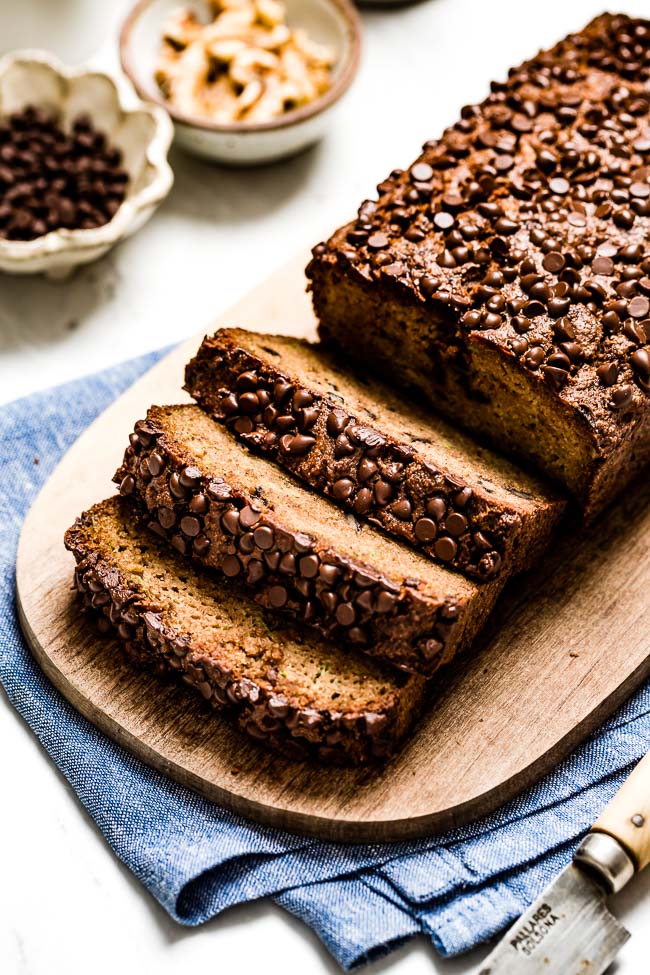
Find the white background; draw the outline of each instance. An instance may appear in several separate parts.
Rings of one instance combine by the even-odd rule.
[[[593,0],[428,0],[417,6],[363,12],[366,40],[361,73],[326,141],[299,158],[264,170],[221,170],[174,153],[176,186],[156,216],[138,235],[64,285],[0,276],[0,401],[9,400],[181,338],[209,325],[211,318],[302,247],[317,240],[354,212],[358,204],[393,167],[409,164],[423,142],[454,120],[463,104],[482,98],[491,78],[586,22],[604,8]],[[235,909],[195,931],[176,926],[110,853],[99,833],[20,720],[0,695],[0,751],[3,769],[0,796],[0,972],[4,975],[132,975],[235,971],[240,975],[340,971],[308,929],[268,902]],[[130,3],[126,0],[0,0],[0,51],[28,45],[49,48],[71,63],[85,60],[101,48],[106,66],[112,62],[117,28]],[[618,975],[642,975],[650,970],[650,875],[620,895],[615,907],[634,936],[619,958]],[[429,972],[466,973],[475,971],[485,951],[454,962],[442,962],[421,937],[367,971],[412,975]],[[650,15],[648,0],[621,2],[631,14]]]

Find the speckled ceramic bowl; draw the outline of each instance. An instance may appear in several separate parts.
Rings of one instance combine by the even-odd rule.
[[[293,155],[319,140],[324,135],[340,99],[347,91],[358,69],[361,43],[361,29],[358,15],[349,0],[286,0],[289,26],[305,28],[312,39],[331,48],[337,53],[332,85],[322,97],[277,119],[263,123],[236,122],[226,125],[183,115],[171,108],[167,109],[174,120],[177,144],[197,156],[232,165],[252,165],[269,162]],[[207,21],[209,17],[206,0],[140,0],[127,18],[121,32],[120,49],[122,67],[141,97],[167,108],[154,78],[156,61],[159,53],[165,23],[170,13],[180,6],[187,6]]]
[[[110,143],[121,150],[129,179],[126,198],[110,222],[93,229],[55,230],[31,241],[14,241],[0,238],[0,271],[21,274],[44,272],[53,278],[66,276],[75,266],[93,261],[105,254],[117,241],[139,229],[169,192],[174,178],[166,158],[174,130],[169,118],[161,108],[142,104],[128,84],[117,83],[108,75],[85,69],[69,69],[45,52],[27,50],[9,54],[0,59],[0,117],[33,105],[57,117],[65,129],[80,115],[88,113],[96,127],[105,133]]]

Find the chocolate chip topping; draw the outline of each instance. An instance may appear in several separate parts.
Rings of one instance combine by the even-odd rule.
[[[405,538],[433,558],[447,565],[451,564],[480,579],[494,578],[502,566],[506,540],[489,524],[498,520],[495,512],[490,513],[490,500],[477,495],[467,483],[426,464],[407,442],[398,442],[368,423],[361,423],[337,402],[279,372],[280,367],[270,355],[267,361],[241,346],[229,344],[227,331],[221,345],[220,333],[204,342],[198,358],[188,366],[188,375],[205,362],[215,389],[215,399],[209,402],[210,411],[256,450],[270,455],[329,495],[337,504]],[[283,406],[281,414],[259,406],[257,413],[246,416],[250,424],[243,433],[237,424],[243,415],[237,403],[254,387],[256,397],[266,393]],[[565,381],[574,360],[559,348],[545,367],[556,371],[559,383]],[[546,360],[543,347],[529,349],[527,362],[534,369]],[[473,540],[477,532],[489,540],[494,556],[489,559]],[[448,542],[437,546],[438,524],[445,517]],[[295,432],[309,409],[309,435]],[[193,394],[201,401],[203,395],[197,381],[189,381]],[[574,334],[569,326],[559,332],[566,336]]]
[[[418,650],[422,627],[445,647],[457,637],[448,627],[451,602],[442,594],[426,594],[419,579],[398,581],[334,548],[327,548],[306,532],[290,530],[262,499],[263,487],[258,489],[259,498],[231,480],[216,479],[211,471],[188,459],[188,449],[166,431],[165,410],[151,409],[145,433],[126,449],[123,467],[116,477],[139,495],[156,519],[148,527],[166,538],[182,556],[191,556],[254,588],[257,602],[315,626],[324,634],[390,658],[399,668],[430,673],[431,665]],[[379,457],[375,462],[373,488],[369,504],[386,505],[393,500],[394,482],[402,483],[403,463]],[[445,517],[446,543],[439,558],[451,562],[457,549],[455,540],[468,534],[467,516],[448,507],[441,498],[433,498],[434,512]],[[416,537],[430,543],[437,535],[437,521],[425,515],[416,522]],[[456,497],[466,511],[473,492],[452,478],[450,502]],[[380,444],[366,427],[359,427],[357,439],[375,451]],[[312,393],[297,389],[294,399],[300,407]],[[150,459],[154,454],[161,459],[160,472],[152,476]],[[489,542],[481,535],[482,545],[475,546],[479,563]],[[202,416],[196,407],[171,407],[178,411],[193,411]],[[395,627],[403,628],[404,637],[397,641]],[[250,370],[245,385],[251,384]],[[258,389],[263,382],[258,374]]]

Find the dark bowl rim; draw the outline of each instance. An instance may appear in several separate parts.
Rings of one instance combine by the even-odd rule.
[[[168,105],[162,97],[145,89],[140,83],[127,54],[130,44],[130,35],[138,19],[146,8],[157,0],[138,0],[125,19],[119,34],[119,52],[122,69],[142,100],[158,105],[165,110],[175,123],[202,130],[226,134],[251,133],[280,130],[297,125],[323,112],[340,99],[350,86],[358,70],[360,61],[362,32],[360,16],[350,0],[325,0],[337,8],[346,22],[350,49],[346,62],[339,76],[328,90],[320,97],[306,105],[288,112],[284,116],[265,122],[235,122],[231,124],[216,123],[179,112]]]

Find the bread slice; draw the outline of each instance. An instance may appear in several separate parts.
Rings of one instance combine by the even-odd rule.
[[[415,389],[436,409],[497,446],[533,463],[577,496],[589,521],[650,461],[650,225],[648,109],[650,21],[603,13],[583,29],[508,72],[507,81],[494,83],[484,102],[463,108],[460,118],[440,138],[426,143],[422,155],[406,169],[395,170],[378,187],[378,199],[363,202],[356,218],[314,249],[308,272],[322,340],[346,359],[408,391]]]
[[[151,407],[145,420],[137,423],[121,469],[115,474],[123,495],[137,494],[153,516],[149,526],[183,553],[249,585],[258,603],[313,625],[330,638],[388,660],[397,667],[429,676],[471,640],[491,609],[502,583],[498,581],[479,585],[436,564],[340,510],[328,500],[309,491],[270,462],[249,452],[195,405]]]
[[[259,334],[237,329],[222,329],[202,343],[197,355],[186,367],[186,388],[199,404],[256,451],[270,456],[312,487],[334,500],[339,506],[410,543],[432,559],[482,581],[527,568],[545,547],[566,503],[550,487],[459,432],[442,419],[404,399],[387,386],[349,373],[321,347],[300,340]]]
[[[175,673],[212,705],[225,711],[247,735],[293,759],[316,757],[319,761],[355,765],[389,756],[417,713],[425,686],[424,679],[408,676],[343,650],[298,626],[266,616],[235,583],[206,571],[198,571],[146,528],[136,504],[116,496],[89,509],[65,534],[65,544],[77,560],[75,579],[85,607],[97,615],[102,631],[115,633],[127,649],[148,668]]]

